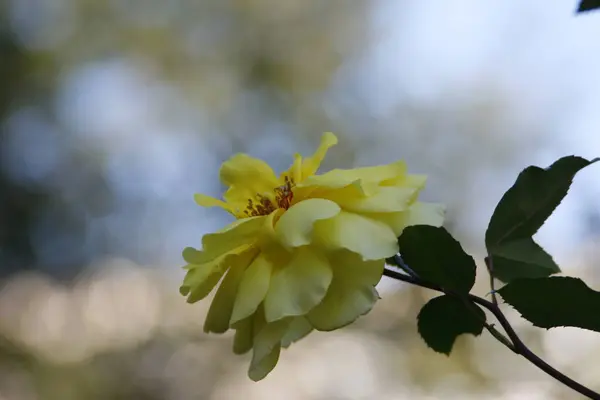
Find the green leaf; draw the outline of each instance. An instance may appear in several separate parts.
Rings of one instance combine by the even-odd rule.
[[[580,13],[593,10],[600,8],[600,0],[581,0],[578,7],[577,12],[578,13]]]
[[[565,326],[576,327],[600,332],[600,292],[592,290],[580,279],[569,277],[548,277],[544,278],[516,280],[506,285],[497,291],[505,301],[517,310],[523,317],[531,322],[536,326],[547,329],[555,327]]]
[[[598,160],[589,161],[583,158],[569,155],[558,160],[549,167],[545,169],[535,166],[528,167],[520,173],[515,183],[504,195],[497,206],[490,221],[486,234],[486,244],[490,246],[514,240],[533,236],[560,203],[566,195],[575,174],[583,168]]]
[[[475,283],[476,266],[472,257],[464,252],[459,242],[455,240],[445,228],[426,225],[415,225],[406,228],[398,239],[400,252],[404,261],[421,279],[436,284],[445,289],[466,295]]]
[[[589,161],[581,157],[567,156],[558,160],[546,169],[535,166],[528,167],[520,173],[515,183],[504,195],[495,209],[486,232],[485,243],[492,261],[494,276],[507,283],[514,279],[529,277],[544,277],[560,271],[560,269],[543,249],[533,241],[532,237],[552,213],[566,195],[576,173],[585,167],[599,160],[597,159]]]
[[[418,316],[418,331],[428,346],[437,352],[443,353],[449,355],[457,337],[463,334],[469,333],[477,336],[482,333],[486,319],[486,315],[479,307],[474,304],[470,303],[470,308],[465,302],[460,299],[446,295],[434,298],[424,305]]]
[[[497,247],[493,253],[493,275],[497,278],[504,282],[509,282],[518,278],[535,278],[546,277],[555,273],[560,272],[560,269],[549,254],[542,249],[532,238],[526,238],[509,242],[502,246]]]

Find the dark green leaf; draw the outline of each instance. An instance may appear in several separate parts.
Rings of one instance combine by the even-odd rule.
[[[515,308],[523,317],[539,327],[546,328],[565,326],[576,327],[600,332],[600,292],[592,290],[580,279],[568,277],[548,277],[535,279],[518,279],[502,287],[498,292],[506,302]]]
[[[488,247],[514,240],[533,236],[560,203],[566,195],[575,174],[598,159],[590,161],[583,158],[569,155],[558,160],[549,167],[545,169],[535,166],[528,167],[520,173],[515,183],[504,195],[497,206],[490,221],[486,234],[486,243]]]
[[[495,249],[493,256],[493,272],[494,276],[504,282],[509,282],[518,278],[535,278],[546,277],[555,273],[560,272],[560,269],[549,254],[542,249],[532,238],[516,240],[508,243]]]
[[[406,228],[399,238],[399,244],[400,252],[404,261],[420,278],[449,290],[465,294],[469,292],[475,281],[476,266],[472,257],[464,252],[459,242],[454,239],[443,227],[436,227],[425,225],[414,225]]]
[[[443,353],[449,356],[456,338],[462,334],[469,333],[476,336],[481,334],[483,330],[486,317],[485,313],[477,306],[471,303],[466,303],[455,297],[445,295],[435,298],[426,303],[421,310],[418,316],[418,331],[428,346],[437,352]]]
[[[578,7],[577,12],[579,13],[589,11],[600,8],[600,0],[581,0]]]
[[[545,169],[535,166],[528,167],[520,173],[515,183],[503,196],[492,215],[485,237],[486,246],[492,260],[494,276],[506,282],[517,278],[546,276],[561,271],[545,251],[533,241],[532,237],[552,213],[566,195],[576,173],[599,159],[589,161],[581,157],[569,156],[560,159]]]

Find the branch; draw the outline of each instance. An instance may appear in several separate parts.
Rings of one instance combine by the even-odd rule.
[[[477,296],[469,294],[468,299],[490,311],[498,321],[508,336],[510,340],[506,340],[504,335],[494,329],[492,325],[486,324],[485,326],[496,339],[516,353],[520,355],[549,375],[566,386],[591,399],[600,400],[600,394],[593,391],[563,374],[548,364],[530,350],[518,336],[508,320],[497,304]],[[383,275],[398,280],[454,296],[456,295],[441,288],[434,284],[424,281],[419,278],[391,270],[385,268]]]
[[[498,306],[497,295],[496,297],[495,286],[495,281],[493,263],[491,256],[488,254],[489,255],[485,258],[485,262],[490,278],[490,286],[492,302],[494,305]]]

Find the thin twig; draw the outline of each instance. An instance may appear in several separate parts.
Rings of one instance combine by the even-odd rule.
[[[506,346],[529,361],[543,371],[558,381],[588,398],[596,400],[600,400],[600,394],[593,391],[563,374],[548,364],[544,361],[527,347],[518,336],[508,320],[497,304],[469,293],[468,297],[471,301],[485,308],[491,312],[498,321],[508,336],[509,341],[499,332],[492,325],[486,324],[486,327],[494,337]],[[400,273],[392,270],[384,269],[384,275],[388,277],[440,292],[450,295],[455,295],[446,291],[438,286],[424,281],[418,278]]]
[[[488,270],[489,275],[490,279],[490,286],[492,303],[498,307],[498,303],[495,288],[495,282],[494,271],[493,262],[491,257],[488,253],[488,255],[485,259],[485,263]]]

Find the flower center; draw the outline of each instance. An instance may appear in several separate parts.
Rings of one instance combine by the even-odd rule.
[[[284,185],[274,188],[274,202],[272,199],[257,193],[255,199],[248,199],[248,204],[244,212],[247,217],[267,215],[280,208],[287,210],[291,205],[293,198],[293,194],[292,189],[294,185],[294,180],[285,175],[285,181]]]

